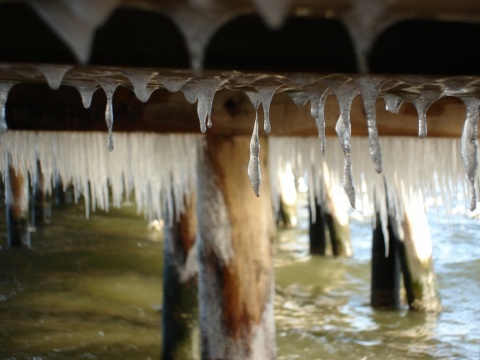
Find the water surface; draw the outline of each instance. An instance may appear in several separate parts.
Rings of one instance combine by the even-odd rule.
[[[95,212],[87,222],[82,206],[71,206],[62,211],[54,209],[52,224],[38,228],[32,235],[32,250],[3,248],[0,252],[0,359],[160,359],[161,342],[162,260],[163,246],[159,235],[147,229],[145,220],[137,215],[133,205],[107,213]],[[299,229],[279,231],[275,246],[277,348],[280,359],[480,359],[480,222],[457,215],[447,221],[434,213],[430,218],[434,249],[434,260],[444,311],[439,315],[410,312],[405,308],[399,311],[375,311],[369,307],[371,228],[369,222],[352,221],[354,258],[309,257],[306,222],[302,221]],[[0,222],[1,245],[5,245],[5,222],[3,212]]]

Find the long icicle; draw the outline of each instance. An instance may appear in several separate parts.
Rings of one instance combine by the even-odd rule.
[[[323,87],[319,88],[318,86],[309,91],[309,95],[311,106],[311,114],[314,119],[316,123],[319,136],[322,155],[325,155],[326,146],[325,123],[325,116],[324,111],[326,98],[330,95],[331,91],[328,87]]]
[[[461,155],[466,171],[466,175],[469,182],[470,202],[470,210],[474,212],[476,206],[475,178],[478,166],[478,148],[477,144],[478,122],[480,100],[474,97],[462,98],[466,108],[466,117],[461,137]]]
[[[115,91],[119,84],[115,82],[107,81],[102,81],[100,84],[104,91],[107,97],[107,101],[105,113],[105,117],[108,130],[108,137],[107,144],[109,151],[114,151],[113,132],[113,123],[114,119],[113,112],[113,95]]]
[[[352,100],[358,93],[355,83],[351,81],[346,83],[333,80],[327,83],[333,88],[339,102],[340,108],[340,115],[335,128],[337,134],[345,157],[344,160],[343,186],[345,190],[352,208],[355,208],[355,189],[352,172],[351,161],[351,133],[350,112]]]
[[[245,91],[255,109],[255,121],[250,144],[250,157],[248,167],[248,175],[253,189],[257,197],[259,197],[261,178],[260,161],[259,163],[260,144],[258,134],[258,109],[261,101],[260,96],[256,91]]]
[[[376,172],[381,174],[382,170],[382,155],[379,143],[378,133],[376,121],[376,99],[381,86],[385,80],[379,77],[363,76],[356,79],[356,83],[360,90],[362,97],[363,103],[367,118],[368,133],[369,135],[370,155],[373,161]]]
[[[261,179],[260,162],[259,163],[260,144],[258,134],[258,114],[256,111],[256,116],[250,144],[250,157],[248,167],[248,175],[252,186],[256,196],[259,197]]]

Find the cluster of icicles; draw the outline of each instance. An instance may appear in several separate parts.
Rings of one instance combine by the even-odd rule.
[[[365,75],[351,76],[342,75],[294,74],[281,75],[247,74],[236,72],[225,72],[209,77],[196,78],[189,76],[189,71],[164,73],[148,70],[104,69],[98,68],[91,70],[66,66],[34,66],[0,65],[2,72],[13,77],[40,81],[44,76],[52,89],[58,89],[63,84],[75,87],[80,93],[85,107],[89,108],[93,93],[100,87],[105,91],[107,98],[105,115],[108,132],[107,149],[114,150],[113,131],[113,94],[118,86],[132,87],[139,100],[146,102],[155,89],[164,88],[171,92],[181,91],[189,103],[197,103],[197,110],[202,134],[212,125],[212,106],[215,93],[222,88],[243,92],[248,96],[256,112],[250,148],[251,154],[248,173],[254,190],[258,197],[261,179],[259,159],[260,146],[259,139],[258,112],[261,103],[263,110],[263,129],[265,134],[270,133],[269,108],[274,94],[280,92],[288,94],[297,105],[304,106],[309,101],[312,116],[316,123],[320,140],[320,152],[325,156],[328,151],[325,130],[324,104],[328,95],[335,94],[339,102],[340,114],[335,128],[343,154],[343,167],[342,184],[351,205],[355,209],[355,184],[352,167],[352,145],[350,115],[351,104],[355,96],[361,95],[367,119],[368,129],[369,154],[376,172],[381,174],[384,164],[376,123],[376,101],[379,96],[384,99],[387,110],[397,114],[404,101],[412,102],[418,111],[418,136],[423,139],[427,134],[426,113],[431,104],[443,96],[456,96],[464,102],[466,107],[466,117],[460,145],[460,152],[466,171],[470,196],[470,210],[474,210],[476,206],[475,182],[478,166],[477,139],[480,100],[475,96],[478,80],[470,77],[436,79],[417,77],[385,77]],[[16,82],[0,82],[0,104],[1,110],[0,129],[6,130],[5,113],[4,109],[8,91]]]
[[[197,156],[203,144],[203,137],[198,135],[183,135],[179,136],[139,133],[118,133],[116,139],[118,146],[114,152],[110,152],[105,148],[104,134],[97,132],[49,132],[9,131],[0,139],[0,157],[7,160],[0,162],[0,170],[4,178],[9,166],[27,176],[35,183],[38,174],[37,163],[41,164],[41,174],[45,179],[43,192],[52,193],[52,185],[61,180],[65,190],[69,184],[73,185],[75,202],[82,196],[85,200],[86,218],[91,210],[100,209],[108,211],[110,202],[116,207],[120,207],[124,199],[134,193],[138,212],[143,214],[150,220],[165,216],[165,212],[177,215],[184,211],[184,196],[189,194],[195,187]]]

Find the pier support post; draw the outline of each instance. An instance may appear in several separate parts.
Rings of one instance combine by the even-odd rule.
[[[293,174],[291,166],[287,166],[286,170],[279,175],[280,179],[280,207],[279,222],[282,227],[287,228],[292,228],[296,227],[298,223],[297,206],[297,194],[294,174]]]
[[[11,165],[8,165],[8,171],[6,172],[5,185],[5,196],[7,223],[7,245],[11,247],[31,247],[30,237],[28,215],[28,179],[26,179],[20,170],[16,171]]]
[[[34,204],[33,209],[33,221],[34,225],[41,224],[46,224],[50,223],[51,217],[51,195],[46,193],[46,181],[49,181],[45,177],[42,171],[41,167],[41,163],[37,160],[37,169],[35,183],[33,187],[34,194],[33,197]]]
[[[314,200],[314,204],[310,204],[309,211],[309,244],[310,254],[314,255],[318,255],[325,256],[327,252],[327,247],[326,226],[324,218],[323,207],[322,205],[318,203],[316,197]],[[315,209],[315,218],[313,217],[312,210],[312,205]]]
[[[186,202],[185,210],[177,220],[174,215],[170,215],[171,218],[165,217],[164,263],[163,282],[162,343],[162,360],[189,359],[198,359],[200,355],[200,342],[198,318],[197,277],[197,257],[195,243],[197,224],[194,195]]]
[[[238,137],[207,137],[207,144],[202,158],[199,162],[198,179],[198,201],[197,208],[199,239],[198,247],[199,255],[199,295],[202,359],[220,359],[241,360],[258,359],[267,360],[275,358],[275,330],[273,310],[274,300],[274,275],[272,265],[270,237],[271,229],[271,207],[265,181],[261,182],[260,197],[256,197],[246,174],[249,158],[248,150],[250,137]],[[260,151],[260,161],[262,174],[266,174],[265,163],[265,151]],[[260,139],[262,148],[266,147],[266,141]]]
[[[333,194],[330,190],[328,186],[325,187],[325,203],[324,218],[327,226],[332,247],[332,252],[334,256],[342,256],[349,257],[353,255],[353,252],[351,244],[351,235],[350,233],[348,215],[345,209],[341,209],[337,206],[336,202],[340,203],[340,200],[335,199]]]
[[[395,224],[394,216],[389,213],[387,226],[388,232],[388,251],[383,231],[383,227],[381,221],[380,213],[376,212],[376,218],[375,227],[373,231],[371,270],[371,305],[373,308],[390,309],[398,309],[400,306],[400,267],[397,252],[397,246],[396,244],[399,240],[394,228]]]
[[[441,305],[436,283],[436,279],[433,267],[432,250],[432,245],[428,223],[424,208],[424,201],[421,195],[417,194],[403,201],[404,213],[402,224],[403,238],[397,242],[406,293],[409,307],[413,310],[433,312],[437,312],[441,311]]]

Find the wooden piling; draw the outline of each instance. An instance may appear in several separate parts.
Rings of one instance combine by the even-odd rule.
[[[371,278],[371,305],[373,308],[388,309],[398,309],[400,306],[400,268],[396,244],[399,240],[397,235],[393,228],[395,219],[393,214],[390,214],[387,219],[388,223],[387,227],[388,231],[388,249],[383,231],[382,220],[379,212],[377,212],[372,241]]]
[[[34,194],[33,195],[33,214],[32,218],[34,225],[41,224],[46,224],[50,223],[51,217],[51,194],[46,193],[46,181],[48,181],[43,174],[40,161],[37,161],[37,169],[35,183],[33,187]]]
[[[28,214],[28,181],[20,170],[16,170],[9,164],[5,179],[5,195],[7,226],[7,245],[11,247],[31,247]]]
[[[249,160],[248,152],[250,137],[207,137],[207,144],[202,158],[199,163],[198,178],[198,203],[197,207],[199,239],[198,247],[199,255],[199,295],[202,359],[259,359],[266,360],[275,358],[275,329],[273,312],[274,286],[270,239],[271,227],[271,207],[264,180],[261,185],[259,198],[255,196],[246,173]],[[265,163],[265,151],[260,150],[260,160],[262,175],[266,174]],[[260,139],[262,149],[266,146],[266,139]]]
[[[441,311],[441,305],[438,291],[436,283],[436,278],[433,267],[432,250],[432,245],[428,222],[425,214],[423,197],[419,195],[409,197],[409,201],[404,200],[404,214],[402,224],[403,238],[397,242],[400,261],[407,298],[408,306],[413,310],[432,312],[437,312]]]
[[[200,355],[199,345],[200,341],[199,337],[197,283],[197,263],[195,243],[197,224],[194,195],[186,203],[185,210],[178,219],[170,214],[171,218],[165,217],[165,223],[163,290],[162,335],[162,360],[186,359],[198,359]]]
[[[324,211],[322,205],[318,203],[317,199],[315,199],[314,204],[310,204],[309,209],[309,244],[310,254],[314,255],[318,255],[325,256],[327,252],[327,246],[326,225],[324,217]],[[313,216],[312,211],[312,205],[315,210],[315,217]]]
[[[334,194],[330,191],[329,186],[325,186],[325,201],[324,220],[327,226],[332,247],[333,256],[344,256],[349,257],[353,255],[353,252],[351,244],[351,236],[349,226],[348,215],[345,209],[339,209],[336,203],[341,201],[333,198]]]

